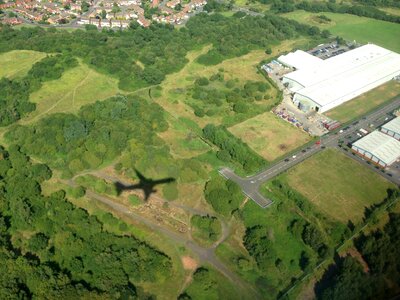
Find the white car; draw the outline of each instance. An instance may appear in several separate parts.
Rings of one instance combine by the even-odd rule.
[[[298,156],[295,155],[293,155],[292,158],[294,159]]]

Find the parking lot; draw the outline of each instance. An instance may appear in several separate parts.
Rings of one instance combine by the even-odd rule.
[[[320,45],[308,51],[307,52],[319,58],[324,59],[330,58],[346,52],[358,46],[358,45],[349,44],[347,45],[339,45],[335,42],[332,42],[332,43]]]

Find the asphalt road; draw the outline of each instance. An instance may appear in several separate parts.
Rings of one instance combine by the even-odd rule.
[[[400,96],[397,99],[386,105],[352,123],[351,125],[343,126],[346,130],[342,133],[329,133],[321,137],[321,141],[320,145],[307,146],[299,150],[298,153],[290,155],[274,164],[266,169],[252,176],[243,178],[237,175],[230,168],[224,168],[220,169],[221,175],[237,183],[241,188],[244,194],[256,202],[260,206],[264,208],[272,204],[272,200],[265,197],[260,193],[260,186],[265,182],[312,156],[325,148],[335,148],[340,149],[350,157],[362,163],[395,184],[400,186],[400,178],[392,177],[369,164],[363,159],[355,155],[352,155],[350,150],[346,151],[341,147],[339,147],[339,141],[344,140],[346,135],[354,134],[361,128],[370,129],[370,124],[374,124],[374,128],[381,126],[388,121],[384,121],[388,116],[387,114],[400,107]]]

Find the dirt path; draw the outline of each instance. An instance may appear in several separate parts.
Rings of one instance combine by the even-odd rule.
[[[260,298],[260,297],[255,289],[241,279],[237,274],[233,272],[222,262],[218,258],[215,253],[215,249],[223,242],[227,239],[230,233],[230,225],[221,220],[222,228],[222,233],[220,239],[217,241],[209,248],[201,246],[194,242],[190,235],[179,233],[157,223],[156,220],[149,219],[133,211],[127,206],[117,202],[113,199],[107,196],[96,193],[89,189],[86,192],[86,196],[91,199],[100,202],[120,214],[121,214],[135,222],[139,222],[145,225],[151,229],[164,235],[174,242],[177,243],[182,244],[198,257],[200,263],[211,266],[221,273],[238,287],[244,291],[251,291],[255,299]],[[113,175],[100,170],[96,170],[78,174],[72,179],[65,182],[71,186],[76,186],[74,179],[80,175],[91,174],[103,179],[113,182],[119,181],[124,184],[132,184]],[[167,202],[170,206],[174,206],[183,209],[191,214],[212,215],[208,212],[196,209],[180,204],[164,200],[160,197],[152,195],[151,197],[157,197],[157,199]]]

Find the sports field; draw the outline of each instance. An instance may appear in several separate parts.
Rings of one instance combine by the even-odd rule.
[[[4,77],[11,78],[22,77],[26,75],[31,68],[33,64],[39,61],[44,58],[48,54],[41,52],[26,50],[16,50],[0,54],[0,63],[1,61],[0,69],[0,78]]]
[[[281,176],[289,185],[307,198],[322,211],[326,214],[346,224],[350,220],[354,223],[360,222],[364,215],[365,208],[384,200],[387,188],[395,188],[392,184],[380,176],[359,163],[344,155],[337,150],[332,149],[328,149],[317,154],[293,168]]]
[[[262,114],[231,127],[229,129],[233,134],[240,138],[250,146],[254,150],[268,161],[271,161],[310,141],[312,139],[308,135],[297,128],[279,118],[270,112]]]
[[[82,106],[86,104],[92,103],[98,100],[103,100],[118,93],[118,80],[90,69],[87,65],[80,63],[79,66],[65,72],[60,79],[47,82],[37,91],[30,95],[30,100],[38,105],[36,110],[26,118],[21,120],[23,124],[33,121],[47,114],[59,112],[75,112]]]
[[[343,123],[365,114],[380,105],[390,100],[394,97],[400,95],[400,82],[396,81],[391,81],[375,89],[341,105],[325,113],[328,116],[333,119],[338,120]]]
[[[366,43],[371,42],[391,50],[398,52],[400,52],[400,40],[399,36],[400,28],[400,24],[382,21],[369,18],[346,14],[325,13],[313,13],[302,11],[297,11],[286,14],[283,14],[283,16],[299,21],[299,22],[317,26],[323,29],[328,29],[333,35],[342,37],[348,40],[355,40],[360,43]],[[316,20],[318,15],[324,15],[333,21],[322,24]]]

